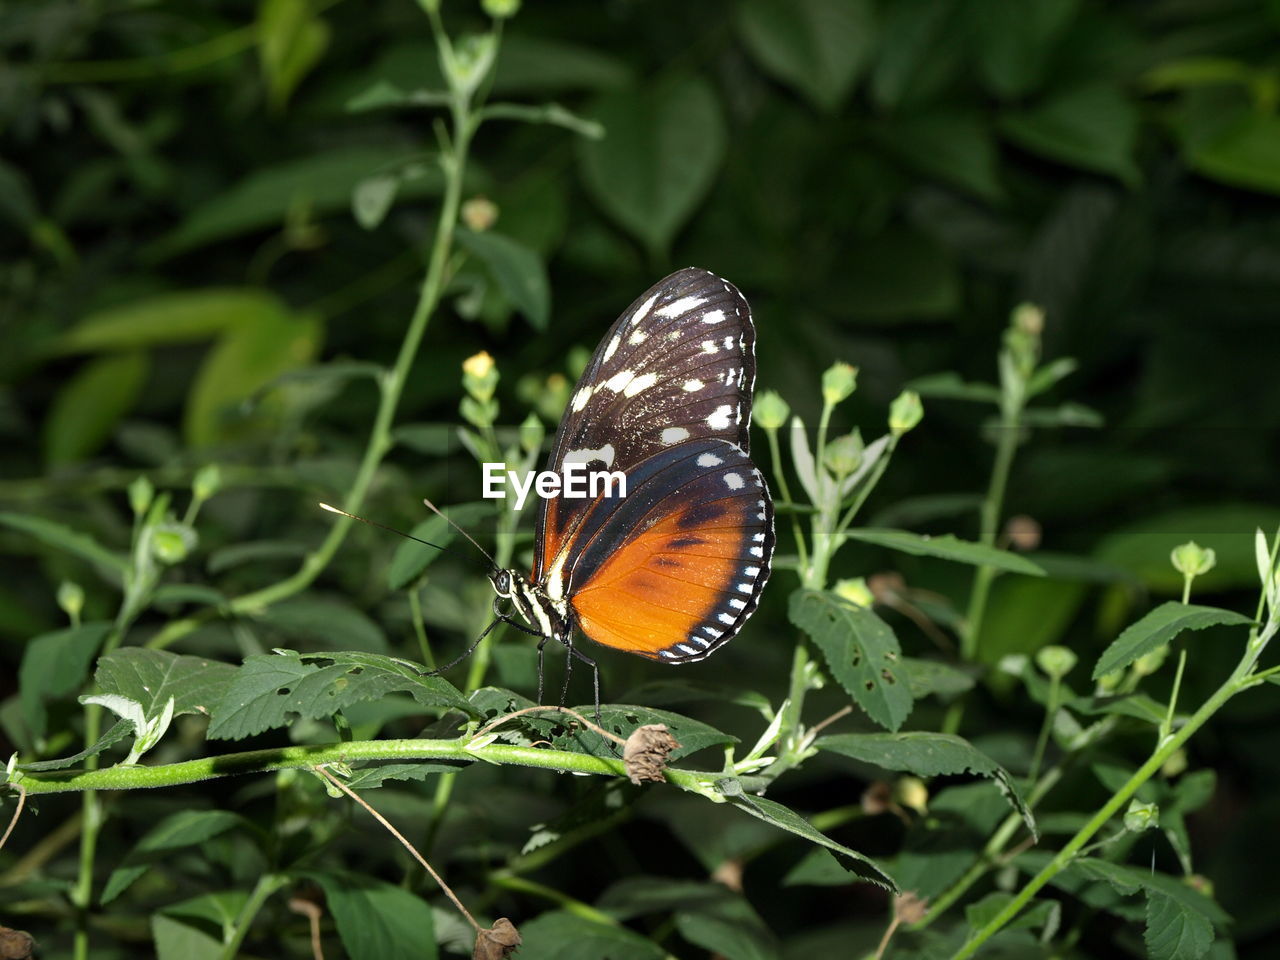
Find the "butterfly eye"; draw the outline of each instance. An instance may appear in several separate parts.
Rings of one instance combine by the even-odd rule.
[[[512,590],[511,579],[508,571],[503,570],[498,572],[494,580],[494,586],[495,590],[500,596],[509,597]]]

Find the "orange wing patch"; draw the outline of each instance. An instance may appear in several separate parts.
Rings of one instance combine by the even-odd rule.
[[[654,659],[700,659],[722,635],[732,635],[734,617],[716,622],[717,611],[735,609],[727,605],[736,598],[745,607],[746,593],[736,592],[738,583],[744,581],[744,558],[753,533],[733,511],[719,519],[725,526],[682,526],[689,514],[668,516],[617,550],[571,599],[583,632],[597,642]]]

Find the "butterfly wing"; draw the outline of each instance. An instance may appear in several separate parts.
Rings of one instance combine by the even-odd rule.
[[[591,469],[630,472],[650,457],[692,439],[728,440],[748,452],[752,391],[755,375],[754,330],[747,302],[732,284],[706,271],[687,267],[670,275],[639,296],[606,333],[575,388],[554,442],[548,468],[562,473],[566,462],[579,461]],[[539,583],[558,560],[563,565],[592,502],[554,497],[540,502],[533,579]]]
[[[582,632],[596,642],[664,662],[688,662],[702,659],[735,635],[753,611],[769,575],[774,541],[772,504],[763,478],[741,446],[728,441],[710,438],[686,442],[658,452],[629,474],[626,498],[596,501],[581,522],[570,564],[564,572],[568,599]]]

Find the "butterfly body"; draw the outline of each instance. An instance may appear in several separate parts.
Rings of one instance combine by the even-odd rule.
[[[669,276],[641,295],[606,333],[573,392],[550,453],[549,468],[558,473],[570,462],[626,474],[626,493],[589,500],[552,498],[540,501],[532,575],[504,569],[492,573],[496,610],[505,599],[536,636],[564,643],[576,658],[592,663],[572,645],[575,628],[597,643],[666,663],[699,661],[733,637],[755,608],[768,577],[774,541],[772,503],[764,478],[749,458],[749,428],[755,369],[755,333],[746,301],[732,285],[707,271],[686,268]]]

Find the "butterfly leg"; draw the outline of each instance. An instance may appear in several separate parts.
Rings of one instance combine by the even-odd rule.
[[[580,660],[591,668],[593,676],[594,714],[595,724],[602,726],[600,703],[600,684],[598,667],[595,661],[587,656],[571,643],[566,644],[569,654],[568,661],[570,665],[574,659]]]
[[[544,661],[544,648],[546,644],[551,638],[546,636],[542,636],[537,646],[537,694],[536,703],[541,706],[543,701]]]

